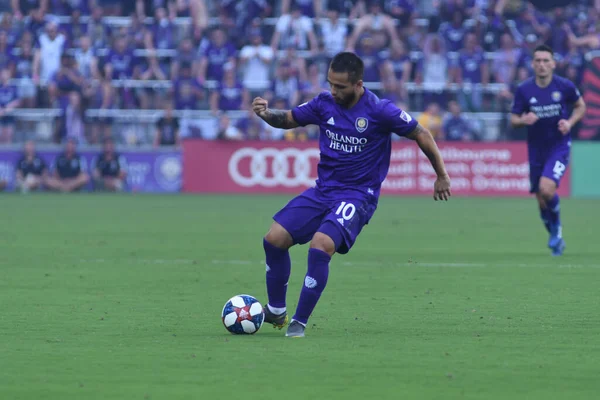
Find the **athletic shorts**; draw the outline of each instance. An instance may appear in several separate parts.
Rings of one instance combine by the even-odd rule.
[[[559,188],[560,182],[565,173],[569,163],[570,155],[569,149],[561,149],[553,152],[541,162],[530,162],[530,193],[536,193],[539,189],[539,182],[541,177],[545,177],[554,181]]]
[[[273,219],[287,230],[293,238],[294,244],[304,244],[310,241],[316,232],[323,233],[333,238],[337,253],[346,254],[350,250],[364,226],[369,222],[377,207],[377,197],[367,192],[363,193],[357,190],[329,190],[325,191],[317,188],[310,188],[291,200],[286,206],[274,215]]]

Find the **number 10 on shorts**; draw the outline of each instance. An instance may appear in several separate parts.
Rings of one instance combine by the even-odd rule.
[[[341,202],[340,206],[338,208],[335,213],[337,215],[341,215],[342,218],[347,221],[351,219],[354,215],[356,211],[356,207],[351,203],[348,203],[344,201],[345,202]]]

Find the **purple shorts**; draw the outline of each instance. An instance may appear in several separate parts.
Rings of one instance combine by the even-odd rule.
[[[530,162],[530,193],[536,193],[539,189],[539,182],[541,177],[545,177],[554,181],[559,188],[561,178],[563,177],[569,163],[570,153],[570,149],[562,149],[551,153],[544,161],[537,163]]]
[[[293,238],[294,244],[304,244],[310,241],[317,231],[328,235],[333,239],[338,253],[345,254],[349,251],[364,226],[369,222],[377,207],[377,197],[371,194],[354,191],[343,191],[339,190],[325,191],[315,188],[310,188],[291,200],[286,206],[274,215],[273,219],[287,230]]]

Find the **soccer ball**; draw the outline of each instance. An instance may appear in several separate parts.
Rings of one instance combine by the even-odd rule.
[[[222,320],[226,329],[233,334],[253,334],[257,332],[264,322],[265,314],[262,306],[258,300],[252,296],[244,294],[240,294],[233,297],[227,301],[222,311]]]

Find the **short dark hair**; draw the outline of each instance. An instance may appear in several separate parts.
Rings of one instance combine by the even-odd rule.
[[[553,56],[554,56],[554,52],[552,48],[549,46],[544,44],[540,44],[542,45],[539,45],[535,48],[533,53],[540,51],[544,52],[548,52]]]
[[[342,52],[335,55],[330,64],[330,69],[334,72],[338,73],[342,73],[347,72],[350,82],[355,83],[363,79],[364,68],[364,64],[362,60],[355,54],[351,52]]]

